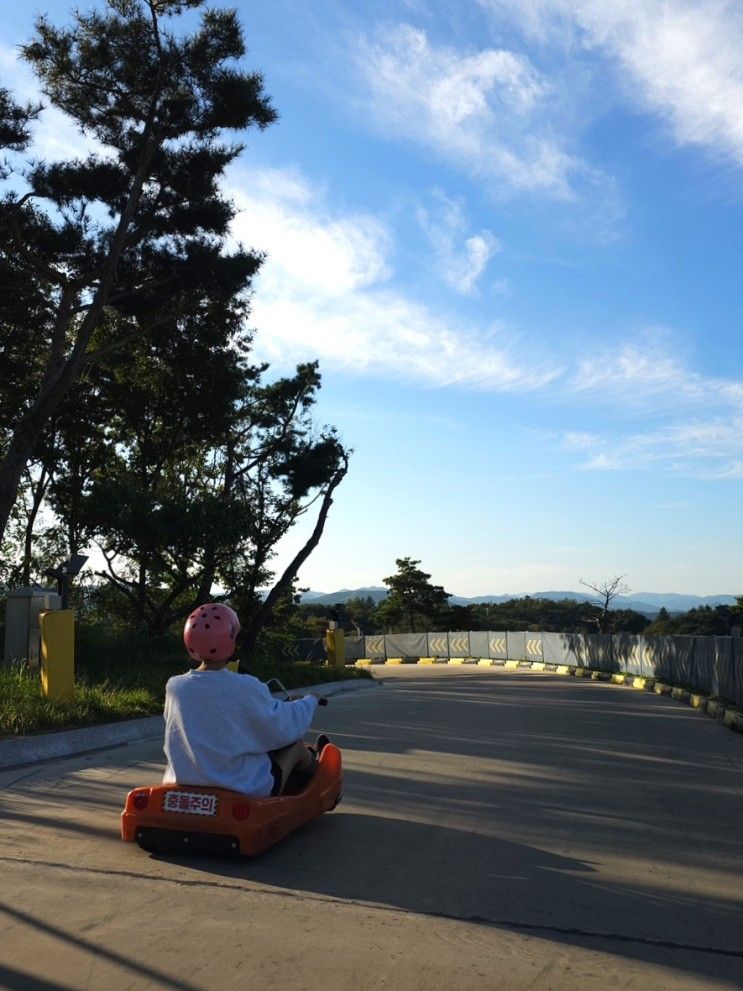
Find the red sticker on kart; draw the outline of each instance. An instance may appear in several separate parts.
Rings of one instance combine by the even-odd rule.
[[[181,791],[169,791],[165,793],[163,808],[164,812],[172,812],[211,816],[216,815],[217,803],[217,796],[212,794],[196,793]]]

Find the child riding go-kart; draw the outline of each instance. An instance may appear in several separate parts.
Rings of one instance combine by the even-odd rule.
[[[313,749],[302,742],[318,705],[328,701],[311,693],[280,701],[257,679],[228,670],[226,665],[233,656],[240,621],[232,609],[212,602],[193,611],[185,624],[184,641],[191,657],[200,662],[198,668],[170,679],[166,687],[164,748],[168,761],[162,785],[134,789],[129,793],[122,816],[121,834],[124,841],[135,841],[146,850],[184,849],[258,854],[308,820],[336,807],[342,795],[342,765],[340,751],[322,734]]]

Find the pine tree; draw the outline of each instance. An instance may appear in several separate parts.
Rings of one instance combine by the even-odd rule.
[[[421,561],[408,558],[396,559],[397,573],[382,580],[390,589],[388,596],[379,606],[377,616],[386,628],[397,627],[406,627],[405,631],[399,628],[396,632],[415,632],[419,628],[423,630],[430,629],[439,615],[447,611],[449,594],[440,586],[432,585],[429,580],[432,576],[417,568]]]
[[[258,74],[243,71],[237,63],[246,52],[235,11],[202,9],[200,27],[191,35],[175,34],[170,20],[187,9],[204,8],[204,0],[107,0],[104,12],[74,13],[70,28],[54,28],[43,16],[37,21],[35,39],[21,51],[39,79],[48,102],[65,113],[98,149],[77,160],[34,164],[25,172],[26,192],[10,185],[0,200],[0,289],[4,290],[0,332],[4,372],[0,405],[9,412],[0,465],[0,535],[4,532],[24,472],[52,415],[84,371],[105,354],[182,317],[218,308],[239,296],[247,313],[246,292],[262,258],[241,247],[227,254],[224,242],[234,210],[219,190],[219,179],[243,148],[223,135],[267,126],[277,117]],[[0,90],[0,146],[19,152],[28,146],[28,125],[37,110],[16,105],[6,91]],[[20,287],[20,303],[12,290]]]

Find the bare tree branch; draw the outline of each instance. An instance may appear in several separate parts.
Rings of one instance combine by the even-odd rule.
[[[599,600],[598,605],[602,610],[602,616],[596,620],[599,632],[606,632],[608,616],[611,603],[617,596],[626,594],[632,589],[624,582],[625,574],[606,581],[590,583],[580,578],[579,583],[597,594]]]
[[[259,633],[269,618],[276,602],[296,577],[298,571],[317,546],[321,538],[336,488],[344,478],[348,470],[348,453],[344,452],[340,464],[326,490],[314,529],[309,539],[295,556],[272,588],[242,632],[241,641],[248,656],[254,646]]]

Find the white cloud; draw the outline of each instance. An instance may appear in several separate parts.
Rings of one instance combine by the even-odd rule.
[[[642,432],[624,432],[619,428],[600,434],[580,435],[584,440],[576,442],[575,433],[565,432],[561,438],[561,445],[566,451],[585,450],[589,458],[576,466],[583,470],[654,469],[668,474],[705,479],[737,479],[743,477],[743,414],[732,413],[729,419],[723,418],[659,424]]]
[[[727,419],[715,419],[674,425],[650,439],[650,444],[663,443],[685,452],[690,456],[705,457],[733,456],[743,451],[743,415],[739,414]]]
[[[622,462],[617,455],[609,455],[605,453],[600,453],[578,467],[584,470],[616,470],[632,466]]]
[[[739,55],[743,46],[743,6],[734,0],[582,0],[480,0],[499,18],[507,8],[529,34],[547,43],[564,42],[566,30],[572,30],[582,45],[606,52],[617,65],[619,78],[637,104],[665,119],[677,143],[703,145],[743,165],[743,61]]]
[[[370,285],[385,281],[390,275],[388,260],[391,250],[391,241],[388,231],[378,220],[367,214],[341,215],[320,209],[322,191],[313,189],[296,170],[250,171],[232,192],[241,213],[233,228],[234,235],[267,253],[270,260],[264,268],[261,280],[263,293],[279,292],[290,285],[294,293],[327,299],[337,299]]]
[[[418,219],[430,241],[436,256],[439,275],[449,287],[465,296],[473,293],[493,254],[501,250],[501,244],[490,231],[486,229],[466,237],[467,225],[461,201],[448,198],[440,191],[434,194],[434,204],[427,208],[421,207],[418,211]]]
[[[664,328],[648,328],[641,337],[596,351],[588,358],[578,359],[575,371],[569,378],[569,389],[574,395],[589,394],[604,403],[619,403],[627,410],[634,408],[641,410],[656,407],[679,410],[702,406],[708,408],[724,406],[743,407],[743,382],[731,379],[712,378],[690,370],[672,349],[672,334]]]
[[[460,315],[435,312],[392,286],[392,234],[378,219],[362,213],[343,214],[329,206],[321,191],[315,190],[295,171],[232,171],[229,189],[240,211],[233,225],[233,237],[268,254],[257,283],[252,319],[258,330],[256,345],[260,354],[278,365],[319,357],[323,365],[357,374],[368,374],[413,381],[430,386],[457,385],[495,391],[539,389],[560,374],[560,370],[541,366],[530,356],[528,361],[513,356],[497,323],[482,327],[464,325]]]
[[[598,443],[600,439],[597,434],[578,431],[568,431],[563,436],[562,440],[565,447],[569,449],[583,449],[592,447]]]
[[[726,466],[721,468],[714,472],[709,473],[706,477],[712,480],[738,480],[743,479],[743,460],[737,459],[732,461]]]
[[[582,416],[591,415],[593,424],[603,424],[607,417],[609,425],[603,429],[563,431],[559,439],[565,452],[585,452],[588,458],[577,466],[585,470],[628,469],[654,469],[669,473],[708,479],[738,479],[743,458],[743,381],[702,375],[684,363],[669,331],[650,331],[645,339],[623,342],[581,361],[554,387],[580,406]],[[639,417],[648,425],[641,430],[631,428]]]
[[[492,191],[541,191],[563,199],[573,199],[577,186],[586,185],[610,193],[611,180],[568,152],[553,130],[556,103],[550,85],[525,56],[503,49],[490,48],[463,54],[453,48],[433,45],[424,31],[402,23],[360,43],[355,54],[359,73],[367,86],[371,111],[384,134],[395,133],[433,149],[439,156],[487,184]]]
[[[493,392],[540,391],[540,402],[559,403],[563,420],[566,406],[579,410],[581,425],[564,431],[559,438],[566,457],[577,455],[575,467],[588,471],[644,469],[709,478],[735,478],[743,459],[743,381],[701,375],[689,364],[670,329],[654,328],[583,357],[542,360],[534,346],[513,346],[502,326],[464,325],[461,315],[434,310],[399,289],[395,277],[394,232],[378,218],[364,213],[342,213],[328,194],[316,189],[296,170],[233,171],[230,177],[231,191],[241,211],[234,225],[234,237],[269,253],[256,287],[253,316],[258,354],[280,368],[319,356],[323,366],[355,375],[410,382],[427,387],[455,386]]]

